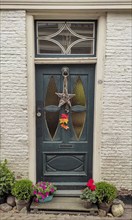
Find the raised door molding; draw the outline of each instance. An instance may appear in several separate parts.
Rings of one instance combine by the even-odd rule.
[[[131,9],[131,0],[62,0],[64,1],[60,0],[1,0],[1,9],[23,9],[28,10],[32,9],[36,10],[41,9],[80,9],[105,10],[124,10]]]

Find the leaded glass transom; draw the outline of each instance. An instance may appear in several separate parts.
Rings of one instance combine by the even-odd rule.
[[[40,55],[48,54],[54,55],[52,54],[63,55],[73,55],[71,54],[80,55],[78,54],[85,55],[94,55],[95,47],[95,22],[54,22],[38,21],[36,26],[37,30],[37,54]]]

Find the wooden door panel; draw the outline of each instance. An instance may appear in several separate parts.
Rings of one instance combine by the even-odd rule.
[[[92,159],[93,137],[93,120],[94,98],[94,65],[67,65],[70,71],[68,79],[68,93],[74,93],[75,97],[70,100],[72,105],[69,112],[69,130],[64,130],[59,124],[59,118],[61,113],[65,113],[65,106],[58,107],[59,99],[55,93],[58,92],[62,92],[63,88],[63,77],[61,71],[63,65],[36,65],[36,115],[42,115],[36,118],[36,125],[37,147],[37,180],[46,180],[56,182],[71,182],[71,186],[73,182],[86,182],[88,178],[92,177]]]

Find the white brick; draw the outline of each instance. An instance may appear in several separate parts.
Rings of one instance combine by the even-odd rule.
[[[25,11],[2,11],[1,14],[1,76],[1,110],[0,108],[1,116],[1,159],[6,158],[9,162],[10,167],[15,173],[17,177],[28,177],[28,142],[27,105],[27,79],[26,42],[26,15]]]
[[[107,17],[106,40],[106,49],[105,70],[104,79],[103,102],[103,109],[102,132],[101,162],[101,178],[105,180],[109,181],[115,184],[118,188],[123,187],[127,189],[132,189],[131,162],[132,161],[131,154],[132,147],[131,124],[132,120],[131,107],[131,89],[132,85],[131,66],[131,26],[131,19],[130,14],[107,13]]]

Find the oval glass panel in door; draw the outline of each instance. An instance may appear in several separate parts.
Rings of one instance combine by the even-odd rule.
[[[58,106],[57,108],[59,102],[58,98],[55,93],[56,91],[57,93],[57,89],[54,77],[52,76],[51,75],[48,85],[46,95],[44,103],[45,103],[45,119],[47,123],[47,129],[49,132],[52,138],[54,137],[58,124],[59,118],[59,111]]]
[[[79,76],[76,81],[75,86],[73,92],[75,95],[72,100],[72,122],[75,133],[77,138],[80,139],[82,133],[84,128],[86,116],[86,98],[84,89],[82,81],[80,77],[81,76]]]

